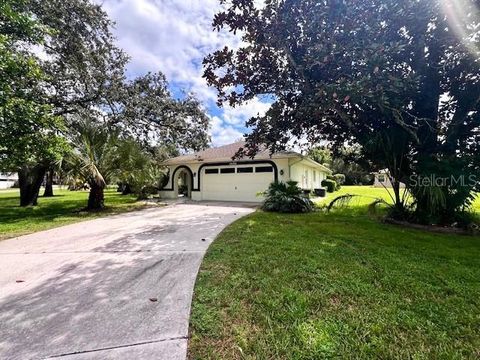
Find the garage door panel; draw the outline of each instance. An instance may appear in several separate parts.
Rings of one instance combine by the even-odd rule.
[[[257,196],[257,193],[265,191],[274,179],[274,172],[266,173],[254,173],[210,174],[205,174],[205,169],[202,172],[202,199],[207,200],[244,201],[250,201],[257,202],[262,201],[262,198]],[[262,164],[258,166],[266,166]],[[238,166],[242,167],[246,166]]]

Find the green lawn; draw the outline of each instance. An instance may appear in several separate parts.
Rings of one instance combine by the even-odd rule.
[[[348,205],[354,210],[358,208],[371,203],[377,198],[382,198],[388,202],[392,204],[392,199],[393,193],[391,189],[377,188],[369,186],[342,186],[340,190],[336,192],[327,194],[327,197],[319,201],[321,203],[328,203],[336,197],[342,195],[346,194],[350,194],[361,195],[353,198]],[[472,208],[473,211],[480,213],[480,196],[477,196]]]
[[[358,200],[351,211],[346,210],[323,213],[291,215],[257,212],[236,222],[225,230],[211,246],[202,265],[195,289],[190,328],[189,355],[190,359],[321,359],[326,358],[349,359],[479,359],[480,352],[480,237],[435,234],[383,224],[368,216],[364,203]],[[382,189],[343,187],[342,192],[382,195]]]
[[[88,191],[78,191],[74,192],[66,190],[55,190],[56,197],[50,198],[39,198],[39,205],[35,207],[22,208],[18,206],[19,202],[19,195],[18,190],[10,190],[0,191],[0,240],[7,238],[64,225],[75,222],[116,213],[137,209],[144,204],[137,202],[135,196],[123,196],[119,194],[113,189],[108,189],[105,193],[105,202],[107,209],[101,212],[88,213],[79,211],[87,205]]]

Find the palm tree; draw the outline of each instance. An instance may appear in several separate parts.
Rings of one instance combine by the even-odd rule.
[[[75,123],[75,130],[71,140],[74,149],[69,159],[69,172],[88,184],[90,188],[87,210],[100,210],[104,208],[104,189],[115,171],[115,151],[119,138],[119,131],[108,127],[91,119],[87,118]]]
[[[122,140],[118,143],[118,147],[116,151],[118,162],[116,166],[117,171],[116,176],[123,186],[124,195],[132,193],[136,194],[139,200],[148,198],[148,196],[158,191],[165,176],[165,171],[161,166],[155,155],[143,148],[141,144],[132,138],[127,138]]]

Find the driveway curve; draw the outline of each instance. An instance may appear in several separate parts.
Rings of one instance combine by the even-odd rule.
[[[86,359],[186,359],[188,324],[193,287],[201,261],[209,245],[225,226],[254,210],[250,207],[218,203],[200,203],[196,204],[178,204],[83,222],[0,242],[0,359],[39,359],[62,358],[71,360]]]

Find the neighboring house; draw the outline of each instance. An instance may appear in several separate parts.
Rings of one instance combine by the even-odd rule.
[[[0,189],[7,189],[13,187],[18,181],[18,177],[17,173],[0,173]]]
[[[392,186],[390,178],[389,171],[387,170],[382,170],[376,173],[373,173],[374,177],[374,184],[373,186],[378,188],[382,187],[391,188]],[[403,188],[405,187],[405,183],[400,183],[400,187]]]
[[[265,191],[273,181],[280,181],[284,182],[292,180],[298,182],[299,187],[306,190],[312,190],[321,188],[321,183],[331,172],[328,168],[298,153],[289,151],[275,153],[271,155],[268,150],[260,151],[253,159],[247,158],[232,160],[239,149],[245,145],[244,141],[216,148],[211,148],[194,154],[181,156],[167,160],[162,164],[169,168],[169,181],[160,194],[163,198],[175,198],[179,196],[179,189],[192,199],[197,201],[204,200],[256,202],[263,200],[258,194]]]

